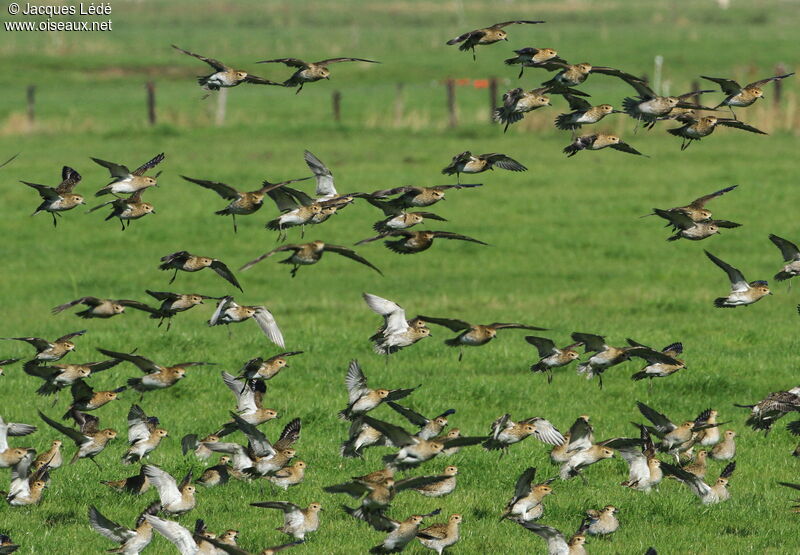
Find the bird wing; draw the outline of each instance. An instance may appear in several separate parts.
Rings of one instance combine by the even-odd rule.
[[[217,60],[200,55],[183,49],[173,44],[172,47],[181,52],[185,54],[196,58],[206,63],[216,70],[219,71],[225,71],[231,69],[221,62]]]
[[[234,275],[228,267],[221,260],[215,260],[210,264],[210,268],[213,270],[224,279],[236,287],[241,291],[243,291],[238,281]]]
[[[163,301],[168,300],[173,301],[180,297],[180,295],[176,293],[168,292],[160,292],[149,290],[145,290],[147,294],[148,294],[158,300]]]
[[[543,358],[555,354],[557,349],[554,342],[548,338],[533,336],[526,336],[525,340],[532,345],[536,347],[540,357]]]
[[[392,301],[367,293],[363,293],[363,297],[369,308],[374,312],[384,317],[385,327],[383,334],[385,336],[406,331],[408,327],[405,310],[397,304]]]
[[[220,319],[226,311],[230,308],[240,306],[234,301],[233,296],[225,296],[220,299],[216,307],[214,312],[208,322],[209,326],[213,326],[218,325]]]
[[[462,34],[446,42],[447,45],[453,45],[471,38],[479,39],[486,34],[484,30],[478,29],[480,30],[473,30]]]
[[[61,433],[73,440],[76,444],[80,445],[89,441],[91,441],[91,439],[79,431],[65,426],[59,423],[54,421],[45,415],[40,411],[38,411],[39,416],[49,425]]]
[[[142,467],[142,471],[158,491],[162,505],[168,505],[172,503],[179,502],[182,498],[175,479],[168,473],[156,466],[147,464]]]
[[[635,76],[617,69],[609,67],[601,66],[592,66],[591,73],[598,73],[617,77],[629,83],[638,82],[642,83],[641,79]]]
[[[129,539],[137,535],[135,532],[117,523],[110,520],[104,516],[93,506],[89,506],[88,511],[89,522],[91,526],[96,532],[110,540],[121,544],[126,542]]]
[[[592,107],[590,103],[584,99],[570,94],[564,94],[563,97],[568,101],[570,110],[575,111],[584,111],[588,110]]]
[[[427,425],[430,420],[421,414],[416,412],[393,401],[389,401],[387,404],[394,410],[404,417],[413,425],[420,427]]]
[[[357,360],[351,360],[348,369],[345,379],[345,384],[348,391],[348,395],[349,403],[351,404],[358,400],[363,395],[369,392],[367,379],[362,370]]]
[[[115,301],[116,303],[123,306],[132,308],[154,314],[160,313],[158,310],[143,303],[135,300],[120,299]]]
[[[129,444],[133,444],[137,442],[149,439],[151,432],[147,415],[145,413],[139,406],[134,404],[130,409],[127,417],[128,431],[128,440]]]
[[[637,406],[642,414],[646,418],[654,425],[656,430],[663,435],[673,431],[676,427],[665,415],[660,413],[643,403],[637,401]]]
[[[635,89],[639,96],[644,99],[650,99],[658,97],[653,90],[641,79],[636,78],[634,79],[625,79],[626,82]]]
[[[131,174],[130,170],[124,165],[102,160],[97,158],[91,157],[92,160],[98,164],[108,169],[112,177],[121,178],[128,178]]]
[[[399,448],[416,444],[419,441],[405,430],[397,426],[368,416],[363,416],[363,422],[374,428],[389,438],[393,444]]]
[[[661,468],[664,473],[673,476],[688,486],[697,496],[701,498],[707,494],[711,488],[699,477],[682,469],[662,461]]]
[[[259,306],[256,311],[254,318],[265,335],[267,336],[270,341],[283,348],[285,347],[283,335],[274,317],[270,311],[263,306]]]
[[[700,197],[696,199],[688,206],[699,209],[704,207],[707,202],[735,189],[739,185],[733,185],[714,192]]]
[[[255,402],[255,390],[248,380],[238,380],[232,375],[224,371],[221,373],[224,384],[231,390],[237,400],[237,412],[254,412],[258,408]]]
[[[83,335],[88,331],[86,330],[79,330],[81,331],[72,332],[64,335],[56,339],[57,343],[69,340],[75,337]]]
[[[694,227],[696,224],[685,212],[678,210],[665,210],[654,208],[653,211],[656,215],[668,220],[674,228],[684,230]]]
[[[518,499],[526,496],[530,493],[532,481],[534,480],[536,473],[536,468],[532,467],[529,467],[521,473],[516,482],[515,489],[515,498]]]
[[[710,77],[701,75],[701,78],[711,81],[719,85],[722,91],[723,92],[728,95],[734,95],[739,93],[742,87],[735,81],[730,79]]]
[[[125,360],[130,362],[137,366],[142,371],[146,373],[154,373],[159,372],[164,369],[152,361],[142,356],[126,353],[117,352],[104,349],[98,347],[98,351],[107,356],[117,359]]]
[[[326,243],[323,250],[333,252],[355,261],[367,266],[371,268],[380,274],[383,275],[379,269],[367,260],[359,255],[353,250],[343,246],[335,245]]]
[[[426,322],[445,327],[453,331],[469,330],[473,325],[463,320],[451,319],[428,317],[423,315],[419,315],[418,318]]]
[[[282,63],[289,67],[306,68],[308,67],[308,64],[302,60],[295,58],[279,58],[275,59],[260,61],[255,63]]]
[[[644,359],[650,364],[658,363],[672,365],[678,365],[681,363],[674,358],[664,353],[645,346],[638,347],[635,347],[627,350],[627,354]]]
[[[20,181],[24,184],[37,190],[42,198],[46,200],[57,200],[62,197],[60,195],[56,190],[56,189],[49,186],[38,184],[33,183],[25,181]]]
[[[577,332],[571,333],[571,338],[575,341],[583,344],[586,352],[598,352],[603,351],[607,348],[605,340],[602,336],[591,334]]]
[[[284,83],[277,82],[261,77],[249,73],[245,76],[244,81],[251,84],[259,84],[280,86],[284,86]]]
[[[789,262],[789,261],[800,260],[800,250],[794,243],[770,233],[769,238],[781,251],[784,261]]]
[[[143,515],[147,522],[158,532],[168,540],[173,543],[182,555],[196,555],[198,552],[198,545],[195,541],[191,532],[187,529],[176,522],[162,519],[152,515]]]
[[[593,443],[593,428],[585,418],[579,417],[572,425],[569,430],[570,439],[567,451],[572,451],[588,449]]]
[[[183,179],[189,182],[194,183],[208,189],[212,190],[225,199],[232,200],[239,197],[239,192],[232,187],[224,183],[193,178],[181,175]]]
[[[513,20],[511,21],[507,21],[495,24],[490,27],[493,28],[498,29],[513,24],[536,24],[545,23],[545,21],[537,20]]]
[[[561,433],[547,420],[542,418],[536,417],[524,420],[521,420],[520,423],[526,423],[533,424],[535,429],[533,436],[540,441],[552,445],[562,445],[565,439]]]
[[[548,545],[548,553],[569,553],[569,549],[564,536],[560,531],[552,527],[547,526],[531,521],[516,520],[523,527],[545,539]]]
[[[477,243],[483,245],[489,245],[484,242],[465,235],[455,233],[451,232],[439,231],[434,231],[432,236],[436,237],[446,239],[467,241]]]
[[[437,476],[420,476],[403,479],[396,482],[394,488],[396,492],[402,491],[408,489],[414,489],[441,482],[451,477],[444,475],[439,475]]]
[[[281,433],[278,440],[275,444],[275,448],[279,450],[286,449],[292,446],[300,437],[302,426],[301,418],[295,418],[285,425]]]
[[[504,169],[512,171],[526,171],[527,169],[525,166],[508,156],[500,153],[481,154],[478,158],[483,158],[495,166]]]
[[[613,149],[624,152],[630,153],[636,155],[644,155],[627,143],[622,141],[617,142],[619,143],[608,145]]]
[[[165,157],[165,153],[160,153],[152,158],[152,159],[143,164],[132,172],[131,171],[132,175],[137,176],[142,176],[147,170],[151,169],[163,161]]]
[[[240,268],[239,271],[244,271],[250,268],[256,264],[273,255],[279,252],[289,251],[287,250],[297,251],[301,249],[304,245],[296,244],[286,244],[288,245],[283,245],[263,254],[247,263]]]
[[[62,167],[62,182],[54,189],[59,195],[69,193],[73,190],[76,185],[81,181],[82,177],[78,172],[67,166]]]
[[[545,331],[548,329],[539,327],[516,323],[509,323],[495,322],[488,325],[487,327],[498,329],[523,329],[539,331]]]
[[[708,222],[721,228],[732,228],[741,227],[742,224],[730,221],[724,220],[711,220]]]
[[[704,251],[708,258],[718,266],[725,271],[728,276],[731,283],[732,291],[737,292],[745,291],[749,289],[748,283],[741,271],[733,267],[707,251]]]
[[[365,62],[372,63],[381,63],[374,60],[358,58],[348,57],[338,57],[336,58],[332,58],[319,61],[314,63],[316,65],[326,65],[332,63],[355,61]]]
[[[743,130],[754,133],[767,135],[767,133],[760,130],[754,127],[737,120],[725,118],[717,118],[717,124],[722,126],[731,127]]]
[[[339,196],[335,187],[333,175],[329,168],[311,152],[307,150],[304,153],[304,158],[308,166],[314,174],[316,179],[316,189],[315,194],[319,197],[323,196],[327,197],[332,196]]]
[[[16,337],[12,338],[1,338],[7,340],[14,340],[23,341],[30,344],[39,351],[40,350],[44,350],[50,348],[51,344],[50,342],[42,338],[32,337]]]

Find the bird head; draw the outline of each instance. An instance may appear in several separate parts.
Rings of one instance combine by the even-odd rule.
[[[73,194],[69,194],[71,195],[67,195],[66,199],[68,203],[68,204],[72,204],[77,205],[86,204],[85,200],[84,199],[81,195]]]
[[[463,518],[461,514],[454,514],[449,517],[448,522],[453,523],[461,523],[463,519]]]
[[[452,465],[448,466],[444,469],[443,474],[447,475],[448,476],[454,476],[458,474],[458,469],[455,465]]]
[[[246,79],[248,75],[248,73],[244,71],[236,71],[235,73],[237,82],[238,81],[242,81]]]
[[[592,64],[586,63],[581,63],[574,66],[582,73],[587,74],[591,72],[593,68]]]

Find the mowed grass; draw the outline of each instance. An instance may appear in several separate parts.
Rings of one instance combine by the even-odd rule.
[[[278,353],[251,322],[225,329],[206,327],[212,303],[176,317],[169,333],[136,310],[108,321],[81,321],[68,312],[53,316],[50,307],[84,295],[147,300],[144,289],[236,295],[238,301],[269,306],[284,331],[288,348],[306,351],[268,385],[267,403],[283,417],[263,427],[272,439],[293,416],[304,420],[298,455],[309,464],[306,482],[283,493],[263,481],[199,491],[197,509],[178,520],[188,527],[202,517],[212,530],[240,529],[240,543],[251,550],[284,542],[278,512],[252,508],[247,503],[269,499],[323,503],[323,526],[297,552],[362,553],[384,537],[337,508],[348,499],[323,493],[320,488],[378,468],[387,449],[368,450],[364,460],[342,460],[337,453],[348,427],[335,414],[347,404],[343,380],[349,359],[358,358],[373,386],[422,387],[404,402],[427,416],[455,407],[450,423],[469,435],[486,434],[493,419],[508,411],[516,418],[544,416],[565,431],[579,414],[590,414],[599,438],[634,434],[638,399],[680,421],[713,406],[740,436],[730,502],[704,508],[686,487],[668,480],[650,496],[619,487],[628,470],[619,457],[586,470],[588,481],[556,482],[542,522],[571,534],[586,509],[612,504],[621,508],[622,528],[609,540],[590,540],[591,553],[641,553],[650,545],[665,553],[793,552],[797,549],[796,516],[788,512],[790,494],[777,480],[797,481],[798,460],[789,456],[796,442],[779,424],[767,438],[744,427],[745,410],[732,407],[797,384],[797,288],[772,283],[775,295],[749,308],[719,311],[710,302],[728,290],[726,278],[701,252],[705,247],[755,279],[769,279],[782,263],[767,234],[799,240],[793,179],[798,140],[789,127],[796,85],[787,79],[783,110],[770,118],[767,102],[740,112],[740,117],[775,132],[761,137],[726,128],[682,153],[664,126],[634,135],[631,120],[606,120],[649,159],[611,151],[563,157],[570,136],[545,127],[565,103],[529,116],[528,129],[489,127],[487,91],[458,87],[461,127],[447,130],[442,78],[502,77],[515,87],[517,70],[501,66],[513,47],[552,45],[568,57],[652,75],[652,56],[662,54],[672,91],[684,92],[699,73],[752,79],[770,75],[777,61],[795,67],[797,13],[789,2],[761,2],[720,11],[713,2],[424,3],[150,3],[115,4],[115,32],[99,35],[3,35],[0,152],[23,154],[0,172],[5,181],[0,232],[5,236],[0,336],[34,335],[51,338],[76,329],[90,329],[66,363],[100,359],[95,347],[137,351],[163,364],[202,359],[219,365],[194,369],[175,388],[146,395],[140,406],[159,418],[172,435],[149,460],[178,476],[203,464],[180,453],[180,436],[210,433],[226,420],[234,400],[219,378],[220,371],[236,372],[247,359]],[[385,276],[332,255],[291,279],[277,256],[238,276],[246,293],[238,293],[212,273],[182,274],[168,287],[169,274],[157,270],[159,256],[181,249],[221,258],[234,269],[276,245],[263,223],[277,214],[272,205],[241,219],[235,236],[228,219],[212,215],[225,201],[178,178],[182,174],[254,189],[260,182],[308,175],[301,153],[307,147],[333,169],[339,191],[368,191],[401,185],[450,183],[438,171],[462,150],[505,152],[530,167],[524,175],[498,171],[463,180],[486,183],[481,189],[455,191],[432,210],[450,220],[430,227],[472,235],[492,246],[442,241],[425,253],[408,257],[393,254],[376,242],[359,249]],[[551,383],[527,370],[536,355],[519,331],[506,331],[484,348],[466,350],[463,361],[441,341],[455,334],[433,326],[433,337],[384,361],[366,340],[380,322],[359,297],[364,290],[395,300],[412,315],[423,314],[481,322],[518,321],[550,328],[544,334],[565,345],[572,330],[603,334],[617,346],[630,337],[658,348],[683,340],[688,369],[653,386],[630,380],[638,361],[608,371],[602,392],[568,368]],[[544,551],[544,542],[511,523],[497,520],[521,470],[534,465],[543,479],[554,474],[544,445],[528,439],[502,459],[477,447],[426,464],[412,474],[435,474],[449,463],[460,466],[459,487],[439,501],[408,492],[397,497],[390,513],[394,518],[440,509],[465,515],[458,553]],[[98,483],[136,473],[118,462],[125,447],[122,437],[98,458],[102,471],[86,461],[57,470],[40,506],[0,509],[0,526],[29,552],[88,553],[114,547],[87,526],[87,505],[128,526],[156,494],[134,497],[114,493]],[[64,163],[85,176],[78,190],[89,198],[108,178],[89,156],[137,165],[162,150],[167,153],[159,188],[145,194],[158,211],[120,233],[117,222],[102,222],[107,211],[66,213],[54,230],[47,215],[28,217],[40,200],[17,180],[55,184]],[[291,74],[286,68],[254,65],[255,60],[290,55],[314,59],[340,55],[378,58],[382,65],[339,64],[330,83],[311,84],[297,97],[290,90],[242,86],[230,92],[226,125],[213,127],[215,99],[202,100],[192,77],[206,72],[202,64],[171,50],[171,42],[275,79]],[[670,242],[660,220],[639,217],[655,207],[672,207],[736,182],[741,187],[710,205],[717,216],[745,224],[702,243]],[[40,424],[39,433],[10,443],[44,450],[57,434],[37,419],[36,408],[57,418],[69,403],[66,391],[56,403],[33,394],[39,383],[16,365],[1,379],[0,413],[5,420]],[[478,49],[478,61],[441,43],[460,31],[513,17],[547,19],[548,25],[511,28],[509,44]],[[370,235],[379,212],[359,201],[322,226],[306,229],[306,238],[347,245]],[[618,102],[631,91],[621,83],[595,76],[584,87],[597,102]],[[124,437],[126,412],[139,395],[127,391],[121,401],[96,413]],[[96,389],[114,388],[139,372],[127,363],[90,379]],[[146,127],[143,81],[156,81],[160,125]],[[25,129],[24,85],[38,85],[37,126]],[[330,91],[343,93],[343,122],[330,121]],[[4,341],[1,357],[32,355],[29,346]],[[404,83],[403,117],[395,117],[396,83]],[[547,77],[530,70],[521,82],[529,89]],[[405,425],[390,409],[381,407],[374,416]],[[164,538],[156,538],[149,551],[171,552]],[[710,462],[709,478],[715,479],[723,465]]]

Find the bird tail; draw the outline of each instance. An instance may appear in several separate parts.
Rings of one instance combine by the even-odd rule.
[[[735,306],[727,304],[727,297],[719,297],[714,300],[714,306],[718,308],[735,308]]]
[[[230,213],[228,209],[226,208],[215,212],[216,215],[229,215]]]
[[[57,391],[57,389],[52,383],[46,382],[36,391],[37,394],[47,396],[51,395]]]
[[[572,144],[571,144],[569,145],[563,149],[563,152],[568,155],[566,156],[569,157],[573,156],[580,150],[576,145]]]
[[[544,363],[540,362],[538,362],[530,367],[531,372],[546,372],[548,368],[547,367]]]
[[[270,230],[275,231],[279,231],[281,228],[279,217],[268,222],[265,227]]]
[[[667,132],[675,136],[679,136],[680,137],[682,136],[681,132],[680,132],[682,128],[671,128],[673,129],[668,129]]]
[[[340,455],[344,458],[358,458],[362,457],[362,453],[355,448],[353,441],[348,440],[342,443],[340,450]]]
[[[648,377],[647,373],[643,371],[633,374],[631,377],[632,380],[637,381]]]
[[[523,118],[523,114],[521,113],[505,107],[497,107],[493,112],[493,117],[494,121],[498,122],[502,122],[507,124],[515,123],[519,121]]]
[[[787,272],[783,271],[781,271],[774,276],[775,281],[783,281],[791,278],[793,275]]]
[[[450,339],[444,341],[444,344],[451,347],[457,347],[461,345],[461,344],[458,337]]]
[[[386,216],[396,215],[397,211],[391,201],[382,201],[368,196],[364,198],[368,201],[367,202],[376,207],[382,210]]]
[[[667,241],[675,241],[681,238],[680,233],[676,233],[676,234],[668,238],[667,237]]]
[[[131,378],[127,380],[127,384],[131,387],[135,389],[140,390],[142,383],[142,379],[140,378]]]
[[[622,102],[623,111],[634,118],[638,118],[640,115],[637,109],[639,102],[635,99],[630,97],[626,97]]]
[[[555,125],[558,129],[563,130],[573,130],[579,128],[581,125],[571,121],[571,113],[563,113],[556,117],[555,121]]]
[[[515,57],[504,60],[504,63],[508,65],[512,65],[522,63],[519,57]]]

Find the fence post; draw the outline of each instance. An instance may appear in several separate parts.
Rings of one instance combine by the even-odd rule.
[[[227,88],[222,87],[219,91],[217,101],[217,108],[216,112],[215,123],[217,126],[221,126],[224,124],[226,116],[227,92]]]
[[[26,94],[27,100],[27,114],[29,127],[32,128],[35,122],[35,97],[36,85],[28,85]]]
[[[446,90],[448,113],[449,117],[448,124],[449,127],[453,128],[457,127],[456,101],[455,92],[455,81],[451,78],[446,80]]]
[[[773,102],[775,106],[779,106],[782,98],[783,80],[780,79],[775,81],[775,87],[774,91]],[[775,68],[775,75],[785,75],[787,71],[786,66],[782,63],[778,63]]]
[[[489,119],[490,123],[494,123],[494,116],[493,118],[494,111],[498,104],[498,81],[496,77],[491,77],[489,80],[489,98],[490,104]]]
[[[396,88],[396,95],[394,107],[394,125],[399,126],[403,120],[405,102],[404,87],[403,83],[397,83]]]
[[[156,125],[155,92],[155,84],[151,81],[146,82],[147,99],[148,121],[151,126]]]
[[[332,94],[332,102],[333,116],[334,120],[337,124],[341,123],[341,94],[339,90],[334,90]]]

